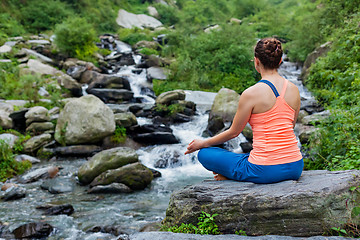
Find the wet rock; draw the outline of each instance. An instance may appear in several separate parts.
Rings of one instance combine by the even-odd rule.
[[[250,124],[247,124],[244,128],[242,132],[242,133],[247,140],[251,142],[253,141],[253,134]]]
[[[101,151],[103,149],[99,146],[95,145],[75,145],[71,146],[57,147],[52,149],[53,153],[57,155],[64,156],[91,156]]]
[[[129,134],[149,133],[160,132],[167,132],[172,133],[172,129],[169,127],[164,125],[152,124],[145,124],[143,125],[139,125],[133,126],[129,128]]]
[[[40,160],[36,158],[25,154],[23,154],[15,156],[15,161],[20,162],[24,161],[28,161],[32,163],[33,164],[39,163],[41,162]]]
[[[243,153],[249,153],[253,148],[252,143],[248,142],[242,142],[244,143],[240,143],[240,145],[243,151]]]
[[[98,74],[98,72],[95,76],[96,78],[91,81],[87,89],[87,91],[88,91],[94,88],[100,88],[119,89],[125,89],[130,91],[131,89],[129,81],[126,77],[122,77],[114,75],[110,75]]]
[[[102,193],[116,194],[117,193],[129,193],[133,191],[126,185],[121,183],[113,183],[111,184],[102,186],[102,185],[91,187],[88,191],[89,194]]]
[[[134,94],[133,92],[125,89],[107,89],[97,88],[93,88],[89,90],[86,91],[90,94],[92,94],[98,97],[104,101],[107,102],[112,100],[115,101],[128,101],[132,99]]]
[[[77,66],[72,66],[68,68],[66,72],[67,72],[67,74],[71,76],[73,78],[77,80],[80,80],[82,75],[86,70],[87,72],[87,68],[85,66],[81,66],[75,65]]]
[[[316,125],[320,123],[321,121],[330,116],[330,111],[328,110],[320,112],[314,114],[303,117],[302,121],[301,123],[305,125]]]
[[[119,61],[116,64],[120,66],[126,66],[135,65],[135,62],[132,54],[130,53],[128,54],[122,54]]]
[[[16,239],[23,239],[40,238],[44,238],[50,235],[50,234],[53,230],[53,228],[50,224],[41,222],[34,222],[26,224],[25,224],[15,229],[11,232],[15,235]]]
[[[53,130],[55,129],[55,125],[51,122],[32,122],[26,129],[27,132],[40,133],[47,132],[45,131]]]
[[[215,116],[209,117],[208,124],[206,130],[206,131],[210,136],[214,136],[215,135],[225,127],[223,120],[221,116]]]
[[[69,90],[74,97],[81,97],[82,95],[82,87],[80,83],[79,83],[74,79],[70,76],[61,72],[62,71],[58,71],[56,75],[55,75],[57,79],[58,84],[62,87]]]
[[[0,134],[0,140],[1,140],[7,143],[10,147],[11,148],[13,148],[15,144],[15,143],[19,138],[18,136],[8,133],[2,133],[4,134]]]
[[[222,88],[218,93],[215,98],[208,118],[212,118],[214,116],[218,116],[222,117],[224,122],[231,122],[233,119],[237,110],[239,98],[240,98],[240,95],[234,91],[226,88]]]
[[[347,222],[353,206],[347,206],[351,194],[350,187],[360,185],[360,170],[350,171],[304,171],[299,181],[288,181],[272,184],[258,184],[230,181],[207,181],[191,186],[172,194],[163,224],[176,225],[182,223],[198,223],[198,217],[202,210],[211,214],[219,213],[216,222],[221,233],[233,233],[235,229],[242,229],[249,235],[265,235],[270,234],[300,236],[308,236],[321,235],[329,226],[340,227],[342,223]]]
[[[97,142],[101,140],[105,137],[112,134],[115,130],[115,126],[114,115],[110,108],[106,106],[103,102],[93,95],[88,95],[80,98],[69,101],[60,114],[57,123],[55,133],[55,140],[60,143],[64,143],[67,145],[72,145]]]
[[[115,121],[117,126],[121,126],[126,128],[132,126],[137,125],[137,121],[136,117],[133,113],[129,112],[125,112],[127,113],[118,113],[114,115]]]
[[[135,150],[125,147],[119,147],[105,150],[95,155],[87,162],[80,167],[78,172],[78,176],[80,183],[85,184],[89,184],[94,179],[102,173],[110,169],[115,169],[128,164],[133,163],[138,161],[138,156]]]
[[[52,137],[50,134],[45,133],[31,138],[24,143],[24,151],[28,153],[34,152],[39,149],[43,146],[51,141]]]
[[[66,215],[70,216],[74,211],[74,209],[72,205],[68,204],[63,204],[65,205],[42,205],[35,208],[38,209],[43,210],[45,215]]]
[[[91,182],[91,186],[103,185],[107,185],[113,183],[123,183],[129,187],[133,190],[141,190],[147,187],[151,182],[153,178],[153,174],[150,169],[140,163],[132,163],[119,168],[118,169],[108,170],[104,172],[98,176]]]
[[[185,92],[182,90],[175,90],[173,91],[165,92],[159,95],[156,100],[156,104],[161,104],[170,105],[171,103],[171,101],[178,100],[184,100],[185,98]]]
[[[70,179],[60,178],[58,177],[56,178],[44,181],[41,185],[41,188],[48,191],[53,194],[58,194],[62,193],[71,192],[74,190],[74,184]]]
[[[86,231],[89,232],[95,232],[108,233],[117,236],[122,234],[126,234],[121,226],[95,226]]]
[[[83,73],[82,74],[81,76],[80,83],[90,84],[91,82],[96,81],[99,79],[101,80],[103,77],[103,75],[95,71],[88,70]]]
[[[18,187],[18,185],[14,183],[4,183],[1,187],[1,191],[5,191],[10,188],[13,187]]]
[[[132,47],[128,44],[124,42],[117,40],[115,40],[116,46],[116,48],[117,52],[122,53],[126,53],[128,54],[132,52]]]
[[[116,20],[117,24],[125,28],[130,28],[137,27],[141,29],[146,28],[156,28],[162,26],[162,23],[156,19],[152,17],[142,14],[137,15],[126,11],[124,9],[120,9]]]
[[[153,174],[153,178],[157,178],[163,176],[160,174],[162,173],[154,169],[149,169],[151,170]]]
[[[26,189],[21,187],[17,186],[14,185],[7,189],[5,191],[1,196],[1,199],[5,201],[15,200],[23,198],[26,196]]]
[[[164,152],[164,153],[159,155],[159,157],[160,159],[156,161],[154,167],[159,168],[164,168],[177,166],[181,165],[180,158],[180,154],[178,151],[174,151],[172,152]]]
[[[147,133],[137,134],[133,135],[133,140],[140,143],[153,145],[158,144],[175,144],[180,142],[172,133],[168,132],[155,132],[151,133]]]
[[[19,180],[20,183],[29,183],[34,182],[42,178],[43,179],[45,179],[55,175],[59,170],[59,168],[54,166],[48,166],[50,167],[46,167],[34,170],[22,175]]]

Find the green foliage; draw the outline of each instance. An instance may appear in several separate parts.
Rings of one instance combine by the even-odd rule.
[[[197,227],[190,223],[188,224],[183,223],[179,226],[171,226],[169,227],[164,225],[161,227],[161,231],[168,231],[176,233],[183,233],[198,234],[207,235],[211,234],[212,235],[216,235],[220,234],[220,233],[214,219],[218,214],[214,214],[212,215],[203,211],[202,212],[198,218],[199,222],[197,223]]]
[[[71,15],[73,15],[73,13],[67,4],[58,0],[49,0],[45,1],[31,0],[26,2],[26,4],[21,10],[21,16],[22,23],[26,26],[29,31],[35,33],[40,32],[46,30],[52,29],[55,24],[61,22],[66,18]]]
[[[153,49],[146,48],[142,48],[139,52],[142,54],[147,55],[159,55],[159,52],[157,50]]]
[[[185,107],[179,104],[171,104],[168,106],[164,104],[156,104],[155,108],[153,109],[157,112],[163,115],[170,116],[174,116],[177,114],[175,113],[180,113],[184,112]]]
[[[360,20],[360,16],[355,16],[347,21],[344,27],[335,31],[332,37],[333,42],[332,49],[328,52],[327,56],[319,59],[311,68],[310,74],[306,82],[309,89],[311,89],[320,102],[328,106],[332,111],[332,115],[320,124],[319,129],[320,137],[318,141],[310,141],[309,149],[310,158],[306,160],[306,169],[327,169],[332,170],[355,169],[359,169],[360,165],[360,124],[360,107],[359,103],[360,95],[360,71],[359,69],[360,57],[358,53],[360,48],[360,34],[358,30],[358,23]],[[317,137],[313,136],[314,140]]]
[[[0,89],[1,87],[0,98],[7,99],[21,99],[30,101],[30,103],[38,103],[40,99],[38,93],[39,88],[44,84],[45,80],[38,75],[19,75],[19,68],[13,63],[0,63],[1,67],[0,72]]]
[[[114,133],[111,137],[111,141],[115,143],[123,143],[125,142],[127,137],[126,132],[126,128],[125,128],[121,126],[116,126],[115,132]]]
[[[119,39],[131,45],[133,45],[142,40],[152,41],[152,37],[148,34],[150,34],[148,30],[142,30],[138,28],[126,29],[127,28],[122,28],[118,30]]]
[[[22,25],[15,19],[11,17],[9,13],[4,13],[0,14],[0,39],[2,38],[13,37],[21,35],[25,33],[25,31]]]
[[[55,32],[56,37],[55,42],[59,49],[64,52],[69,54],[70,56],[74,56],[86,60],[87,57],[91,57],[97,49],[96,44],[95,46],[96,36],[95,31],[92,26],[83,18],[77,17],[69,18],[62,23],[58,25],[56,25]]]
[[[237,230],[236,232],[235,230],[235,234],[243,236],[247,236],[246,232],[243,230]]]
[[[179,19],[178,13],[178,9],[172,6],[165,5],[160,3],[156,4],[154,6],[157,10],[159,14],[160,18],[159,20],[164,24],[170,26],[175,24],[178,23]]]
[[[31,163],[27,161],[22,162],[18,162],[14,160],[14,154],[10,146],[4,140],[0,140],[0,182],[4,182],[7,179],[14,176],[14,175],[21,174],[28,169],[31,168]]]

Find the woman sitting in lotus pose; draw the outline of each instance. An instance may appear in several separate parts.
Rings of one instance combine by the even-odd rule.
[[[283,53],[281,43],[277,39],[271,38],[266,38],[259,41],[255,48],[255,56],[254,61],[255,69],[261,74],[262,80],[244,91],[239,100],[238,108],[233,120],[231,127],[227,130],[213,137],[203,140],[195,139],[188,146],[186,154],[199,150],[198,157],[201,164],[207,169],[214,172],[216,180],[224,180],[229,179],[247,182],[260,183],[272,183],[287,180],[297,180],[300,176],[302,172],[304,164],[302,158],[293,129],[300,109],[300,96],[298,88],[295,85],[279,75],[277,70],[280,65]],[[253,129],[253,149],[250,153],[244,154],[238,154],[219,148],[211,146],[223,143],[239,135],[244,128],[248,121]]]

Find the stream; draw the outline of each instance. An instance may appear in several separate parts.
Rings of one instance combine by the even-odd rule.
[[[207,125],[208,111],[216,94],[193,91],[186,91],[186,100],[192,101],[197,104],[197,112],[192,121],[171,126],[175,136],[180,140],[179,144],[149,146],[141,148],[137,151],[140,160],[145,166],[161,171],[162,177],[154,179],[149,187],[144,190],[121,194],[87,194],[88,186],[80,186],[77,182],[76,175],[77,169],[88,159],[84,158],[57,158],[56,162],[49,161],[34,165],[33,169],[54,165],[62,167],[59,176],[70,179],[75,183],[74,191],[70,193],[58,194],[52,194],[40,188],[42,181],[20,185],[27,189],[27,196],[19,200],[0,203],[0,222],[8,226],[10,231],[25,223],[42,221],[51,224],[55,229],[48,239],[117,239],[114,235],[103,233],[97,233],[87,232],[91,228],[97,226],[114,226],[127,234],[135,233],[148,224],[161,221],[164,217],[171,193],[188,185],[197,183],[205,179],[212,178],[212,173],[204,169],[197,160],[196,153],[184,155],[188,143],[195,138],[200,138]],[[154,101],[151,97],[144,95],[142,89],[146,81],[146,72],[138,74],[132,74],[134,66],[125,66],[118,71],[117,75],[127,75],[130,80],[131,87],[136,97],[142,97],[145,102],[153,103]],[[312,96],[298,79],[301,71],[294,63],[284,62],[279,70],[280,74],[298,86],[303,100],[311,100]],[[70,216],[63,215],[47,216],[41,211],[36,209],[37,206],[46,204],[71,204],[76,211]],[[245,137],[241,134],[229,144],[234,151],[241,152],[240,143],[246,141]],[[155,168],[156,162],[160,159],[171,159],[172,162],[168,168]],[[150,119],[138,118],[139,125],[151,123]]]

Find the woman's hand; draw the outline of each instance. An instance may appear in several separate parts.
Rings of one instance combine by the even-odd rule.
[[[185,155],[191,153],[192,153],[202,148],[206,147],[205,141],[207,140],[204,140],[196,139],[189,143],[189,144],[187,148],[187,152],[186,150]]]

